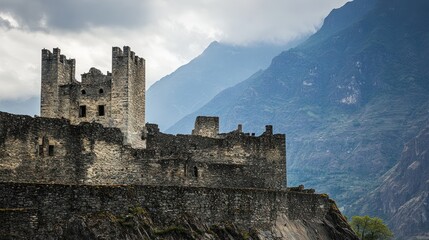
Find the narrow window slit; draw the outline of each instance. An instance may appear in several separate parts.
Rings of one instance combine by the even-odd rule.
[[[193,169],[194,177],[197,178],[198,178],[199,175],[198,170],[198,169],[195,165]]]
[[[49,145],[48,154],[50,156],[54,156],[54,145]]]
[[[99,105],[98,108],[98,116],[105,116],[105,106],[103,105]]]
[[[83,105],[79,107],[79,117],[86,117],[86,107],[87,106]]]

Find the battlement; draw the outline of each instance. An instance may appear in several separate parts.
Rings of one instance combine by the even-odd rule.
[[[144,66],[145,62],[145,59],[137,56],[135,53],[136,52],[131,51],[130,47],[129,46],[125,46],[124,45],[123,50],[121,48],[117,47],[113,47],[112,50],[112,57],[113,59],[118,58],[128,58],[132,60],[136,65],[139,65]]]
[[[67,59],[67,57],[66,56],[61,54],[61,50],[58,48],[54,48],[52,53],[47,49],[42,49],[42,61],[55,61],[55,62],[64,64],[71,65],[74,67],[76,63],[75,59]]]

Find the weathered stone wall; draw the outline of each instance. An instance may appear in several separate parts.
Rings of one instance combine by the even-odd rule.
[[[320,195],[295,193],[293,195],[288,191],[253,189],[239,189],[161,186],[86,186],[0,183],[0,194],[5,197],[0,198],[0,236],[10,234],[33,236],[40,234],[44,231],[58,231],[57,227],[62,225],[74,215],[87,215],[100,212],[110,212],[117,216],[127,213],[128,207],[142,207],[148,210],[156,221],[161,222],[165,226],[175,222],[180,222],[181,218],[192,216],[207,224],[233,223],[247,228],[256,227],[263,229],[269,229],[280,216],[285,215],[291,219],[299,219],[303,221],[321,221],[327,213],[332,203],[328,198]],[[292,203],[305,202],[305,204],[290,205]],[[289,201],[290,197],[295,199]]]
[[[225,134],[220,138],[208,138],[199,136],[183,135],[174,136],[160,133],[155,125],[147,125],[148,132],[146,138],[148,144],[146,149],[134,149],[122,143],[123,135],[117,128],[105,128],[98,123],[73,125],[67,119],[34,118],[4,113],[0,113],[0,182],[24,182],[82,184],[136,184],[225,187],[246,188],[260,188],[281,189],[286,187],[285,136],[281,134],[271,134],[265,133],[258,137],[253,137],[237,132]]]

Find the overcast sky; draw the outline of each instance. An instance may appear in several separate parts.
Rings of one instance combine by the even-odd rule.
[[[146,59],[147,88],[162,77],[172,72],[198,55],[213,41],[242,45],[260,42],[284,43],[301,35],[313,32],[320,27],[324,17],[334,8],[342,6],[347,0],[172,0],[15,0],[0,0],[0,100],[9,99],[23,99],[38,95],[40,91],[40,56],[42,48],[51,49],[58,46],[68,58],[75,58],[77,63],[76,76],[80,82],[80,74],[88,71],[90,67],[96,67],[104,72],[111,71],[111,47],[128,45],[138,55]]]

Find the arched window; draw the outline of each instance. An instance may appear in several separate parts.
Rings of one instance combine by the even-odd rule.
[[[82,89],[81,91],[82,95],[86,94],[86,90]]]
[[[103,94],[104,92],[105,91],[101,88],[100,90],[99,88],[99,94]]]

